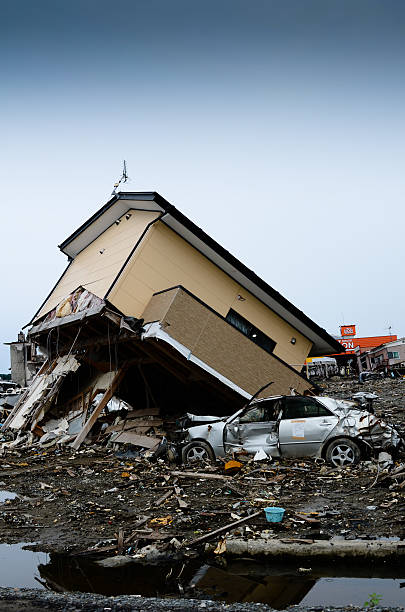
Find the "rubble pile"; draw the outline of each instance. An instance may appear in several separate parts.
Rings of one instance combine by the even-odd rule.
[[[386,452],[353,466],[333,467],[320,458],[272,459],[248,456],[227,457],[214,463],[204,462],[180,465],[164,452],[161,459],[155,448],[161,448],[164,440],[163,422],[154,408],[134,412],[124,401],[113,398],[108,399],[110,410],[101,415],[95,433],[78,450],[61,442],[76,418],[72,409],[71,418],[62,417],[47,431],[43,424],[34,444],[30,443],[31,431],[20,436],[4,431],[0,455],[0,488],[18,495],[0,502],[0,526],[3,542],[37,541],[42,550],[72,551],[88,554],[148,555],[152,552],[178,554],[195,550],[208,543],[221,547],[224,535],[228,538],[311,540],[333,538],[357,539],[404,537],[405,495],[405,457],[393,457]],[[400,381],[376,381],[360,386],[354,381],[331,380],[324,392],[347,400],[360,390],[378,394],[374,407],[376,416],[386,416],[402,428],[405,421],[404,383]],[[286,509],[281,523],[268,523],[263,509],[271,505]],[[133,442],[142,438],[142,453]],[[75,440],[82,423],[72,435]],[[108,446],[99,445],[107,439]]]
[[[157,450],[165,435],[159,409],[152,406],[134,410],[130,404],[113,394],[112,389],[117,388],[123,371],[108,371],[89,378],[83,391],[62,401],[65,381],[80,369],[81,363],[74,357],[69,355],[54,360],[53,364],[37,376],[30,388],[19,396],[5,396],[0,403],[0,422],[2,426],[0,441],[2,448],[20,448],[39,447],[43,449],[68,444],[78,449],[84,441],[88,443],[101,443],[116,448],[123,445],[131,444],[144,451]]]
[[[403,536],[405,508],[405,463],[392,463],[380,467],[377,461],[364,462],[354,467],[332,468],[315,459],[260,462],[249,460],[230,476],[222,462],[192,469],[188,466],[178,467],[160,459],[154,462],[138,456],[131,460],[120,459],[111,451],[99,448],[89,448],[79,452],[63,451],[19,452],[11,449],[1,458],[0,479],[2,487],[17,493],[17,497],[0,504],[0,526],[4,541],[42,540],[41,549],[83,551],[128,554],[142,554],[143,547],[153,543],[160,549],[194,548],[205,542],[219,540],[226,533],[234,537],[263,538],[326,539],[338,535],[346,539]],[[267,523],[263,509],[268,506],[280,506],[286,509],[284,520],[276,524]]]

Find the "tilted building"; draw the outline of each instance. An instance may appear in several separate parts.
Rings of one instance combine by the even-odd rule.
[[[96,391],[106,397],[116,394],[137,410],[152,406],[165,416],[183,411],[230,414],[266,383],[273,382],[262,394],[288,394],[293,387],[301,394],[312,386],[300,372],[306,357],[344,351],[340,344],[295,306],[244,265],[156,192],[121,193],[113,197],[59,246],[69,261],[66,269],[31,321],[30,337],[49,357],[38,376],[42,381],[53,371],[60,372],[57,393],[46,398],[42,392],[34,400],[28,395],[8,421],[9,426],[35,428],[47,413],[55,417],[75,408],[79,397],[82,410],[90,405]]]

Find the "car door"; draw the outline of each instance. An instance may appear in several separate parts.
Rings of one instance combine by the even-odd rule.
[[[278,431],[280,450],[281,456],[309,456],[317,454],[323,442],[337,423],[339,419],[334,414],[321,404],[314,398],[298,396],[284,397],[284,399]]]
[[[250,454],[253,454],[262,449],[268,454],[275,454],[277,447],[276,421],[275,410],[279,401],[279,397],[275,400],[260,400],[255,404],[250,406],[237,417],[226,424],[224,430],[224,443],[225,451],[229,452],[238,448],[242,448]]]

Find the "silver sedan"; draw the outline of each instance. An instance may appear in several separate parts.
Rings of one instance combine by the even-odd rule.
[[[397,430],[354,402],[325,397],[275,396],[264,399],[257,399],[230,417],[223,418],[188,415],[190,420],[201,424],[186,428],[182,451],[182,458],[184,462],[199,460],[214,460],[229,454],[242,452],[254,455],[259,452],[263,458],[263,452],[269,457],[296,457],[315,456],[322,457],[335,466],[342,466],[357,463],[360,459],[378,451],[394,451],[404,444]]]

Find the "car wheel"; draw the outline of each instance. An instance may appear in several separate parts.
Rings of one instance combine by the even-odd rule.
[[[215,456],[210,446],[204,442],[196,441],[192,441],[185,446],[182,450],[182,459],[184,463],[190,463],[200,461],[215,461]]]
[[[345,438],[339,438],[332,441],[327,448],[325,457],[328,462],[335,466],[339,466],[354,465],[360,461],[361,452],[358,444],[352,440]]]

